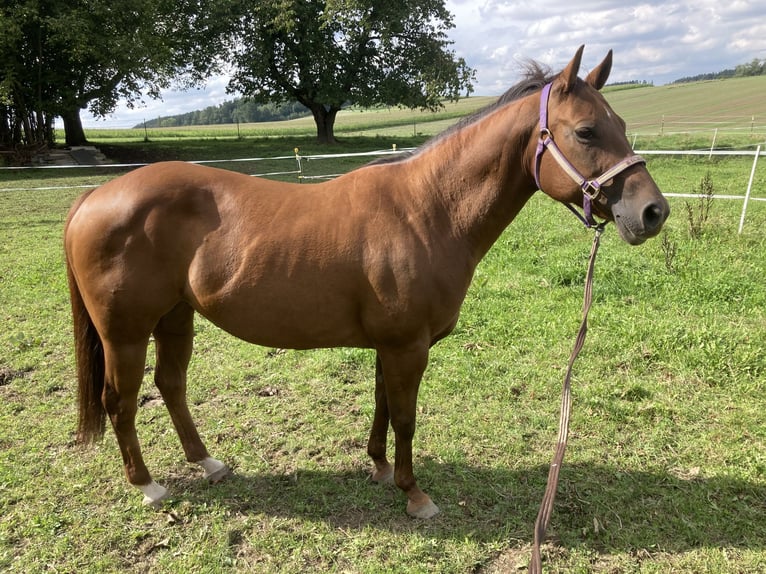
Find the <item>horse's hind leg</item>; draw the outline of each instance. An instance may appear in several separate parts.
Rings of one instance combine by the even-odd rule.
[[[193,345],[193,309],[185,303],[179,303],[174,309],[163,317],[155,328],[154,332],[156,351],[155,382],[162,395],[180,439],[187,461],[202,465],[204,472],[204,477],[211,482],[218,482],[228,474],[229,470],[223,463],[209,456],[208,452],[199,435],[188,408],[186,397],[186,378]]]
[[[104,340],[105,381],[102,402],[112,425],[121,451],[126,476],[130,484],[140,489],[144,494],[144,504],[157,505],[167,494],[166,489],[153,481],[143,459],[136,431],[135,422],[138,392],[143,378],[148,338],[136,343],[114,343]]]
[[[389,412],[381,362],[379,356],[376,359],[375,392],[375,408],[373,421],[369,438],[367,451],[376,466],[372,476],[372,481],[380,483],[394,483],[394,470],[386,456],[388,427],[389,427]]]

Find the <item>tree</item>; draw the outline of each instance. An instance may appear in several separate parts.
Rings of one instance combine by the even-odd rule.
[[[766,74],[766,59],[762,60],[755,57],[750,63],[739,65],[735,68],[735,75],[739,77],[759,76]]]
[[[132,106],[144,96],[158,98],[162,89],[175,85],[187,87],[201,83],[216,66],[221,49],[218,42],[225,18],[220,17],[228,10],[228,0],[20,0],[0,9],[0,24],[4,28],[0,56],[0,94],[4,94],[2,103],[16,114],[28,114],[30,109],[46,117],[61,116],[64,122],[67,144],[76,145],[86,141],[79,114],[86,106],[95,116],[104,116],[113,111],[121,98]],[[10,25],[11,34],[5,35],[6,25]]]
[[[40,63],[44,57],[43,45],[39,31],[39,26],[28,15],[28,11],[19,9],[16,13],[11,13],[5,6],[0,11],[0,96],[0,146],[15,147],[21,144],[32,146],[41,141],[52,138],[53,115],[45,112],[43,102],[51,96],[41,81],[33,82],[29,78],[42,77],[42,71]]]
[[[452,17],[441,0],[263,0],[256,2],[243,0],[240,6],[230,59],[234,67],[230,88],[260,103],[297,101],[310,110],[316,123],[318,141],[326,143],[335,142],[334,125],[337,113],[347,104],[401,106],[434,110],[441,106],[444,98],[455,100],[463,93],[471,93],[475,72],[451,51],[446,32],[453,27]]]

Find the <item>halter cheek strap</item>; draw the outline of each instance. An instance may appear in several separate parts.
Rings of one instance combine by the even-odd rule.
[[[543,154],[547,149],[566,174],[579,185],[583,193],[583,216],[570,204],[565,205],[588,227],[596,227],[597,224],[592,215],[592,201],[596,199],[601,191],[601,187],[623,171],[636,164],[645,162],[644,158],[638,155],[629,156],[624,159],[595,179],[587,179],[569,162],[554,141],[553,136],[548,126],[548,104],[552,83],[544,85],[541,95],[539,123],[540,123],[540,135],[537,146],[534,171],[535,179],[538,189],[542,189],[540,182],[540,169]]]

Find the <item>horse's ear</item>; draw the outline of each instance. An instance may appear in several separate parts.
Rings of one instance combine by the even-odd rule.
[[[562,71],[561,76],[564,82],[564,93],[569,93],[574,87],[576,83],[583,53],[584,45],[580,46],[575,55],[566,68]]]
[[[602,62],[587,75],[586,82],[592,86],[597,90],[599,90],[605,85],[611,70],[612,64],[612,51],[611,48]]]

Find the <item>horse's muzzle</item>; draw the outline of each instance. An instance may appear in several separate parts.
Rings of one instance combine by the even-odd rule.
[[[638,245],[643,243],[648,239],[657,235],[661,230],[670,213],[670,207],[667,201],[661,194],[636,209],[621,209],[619,204],[613,206],[613,216],[620,235],[626,242],[632,245]]]

